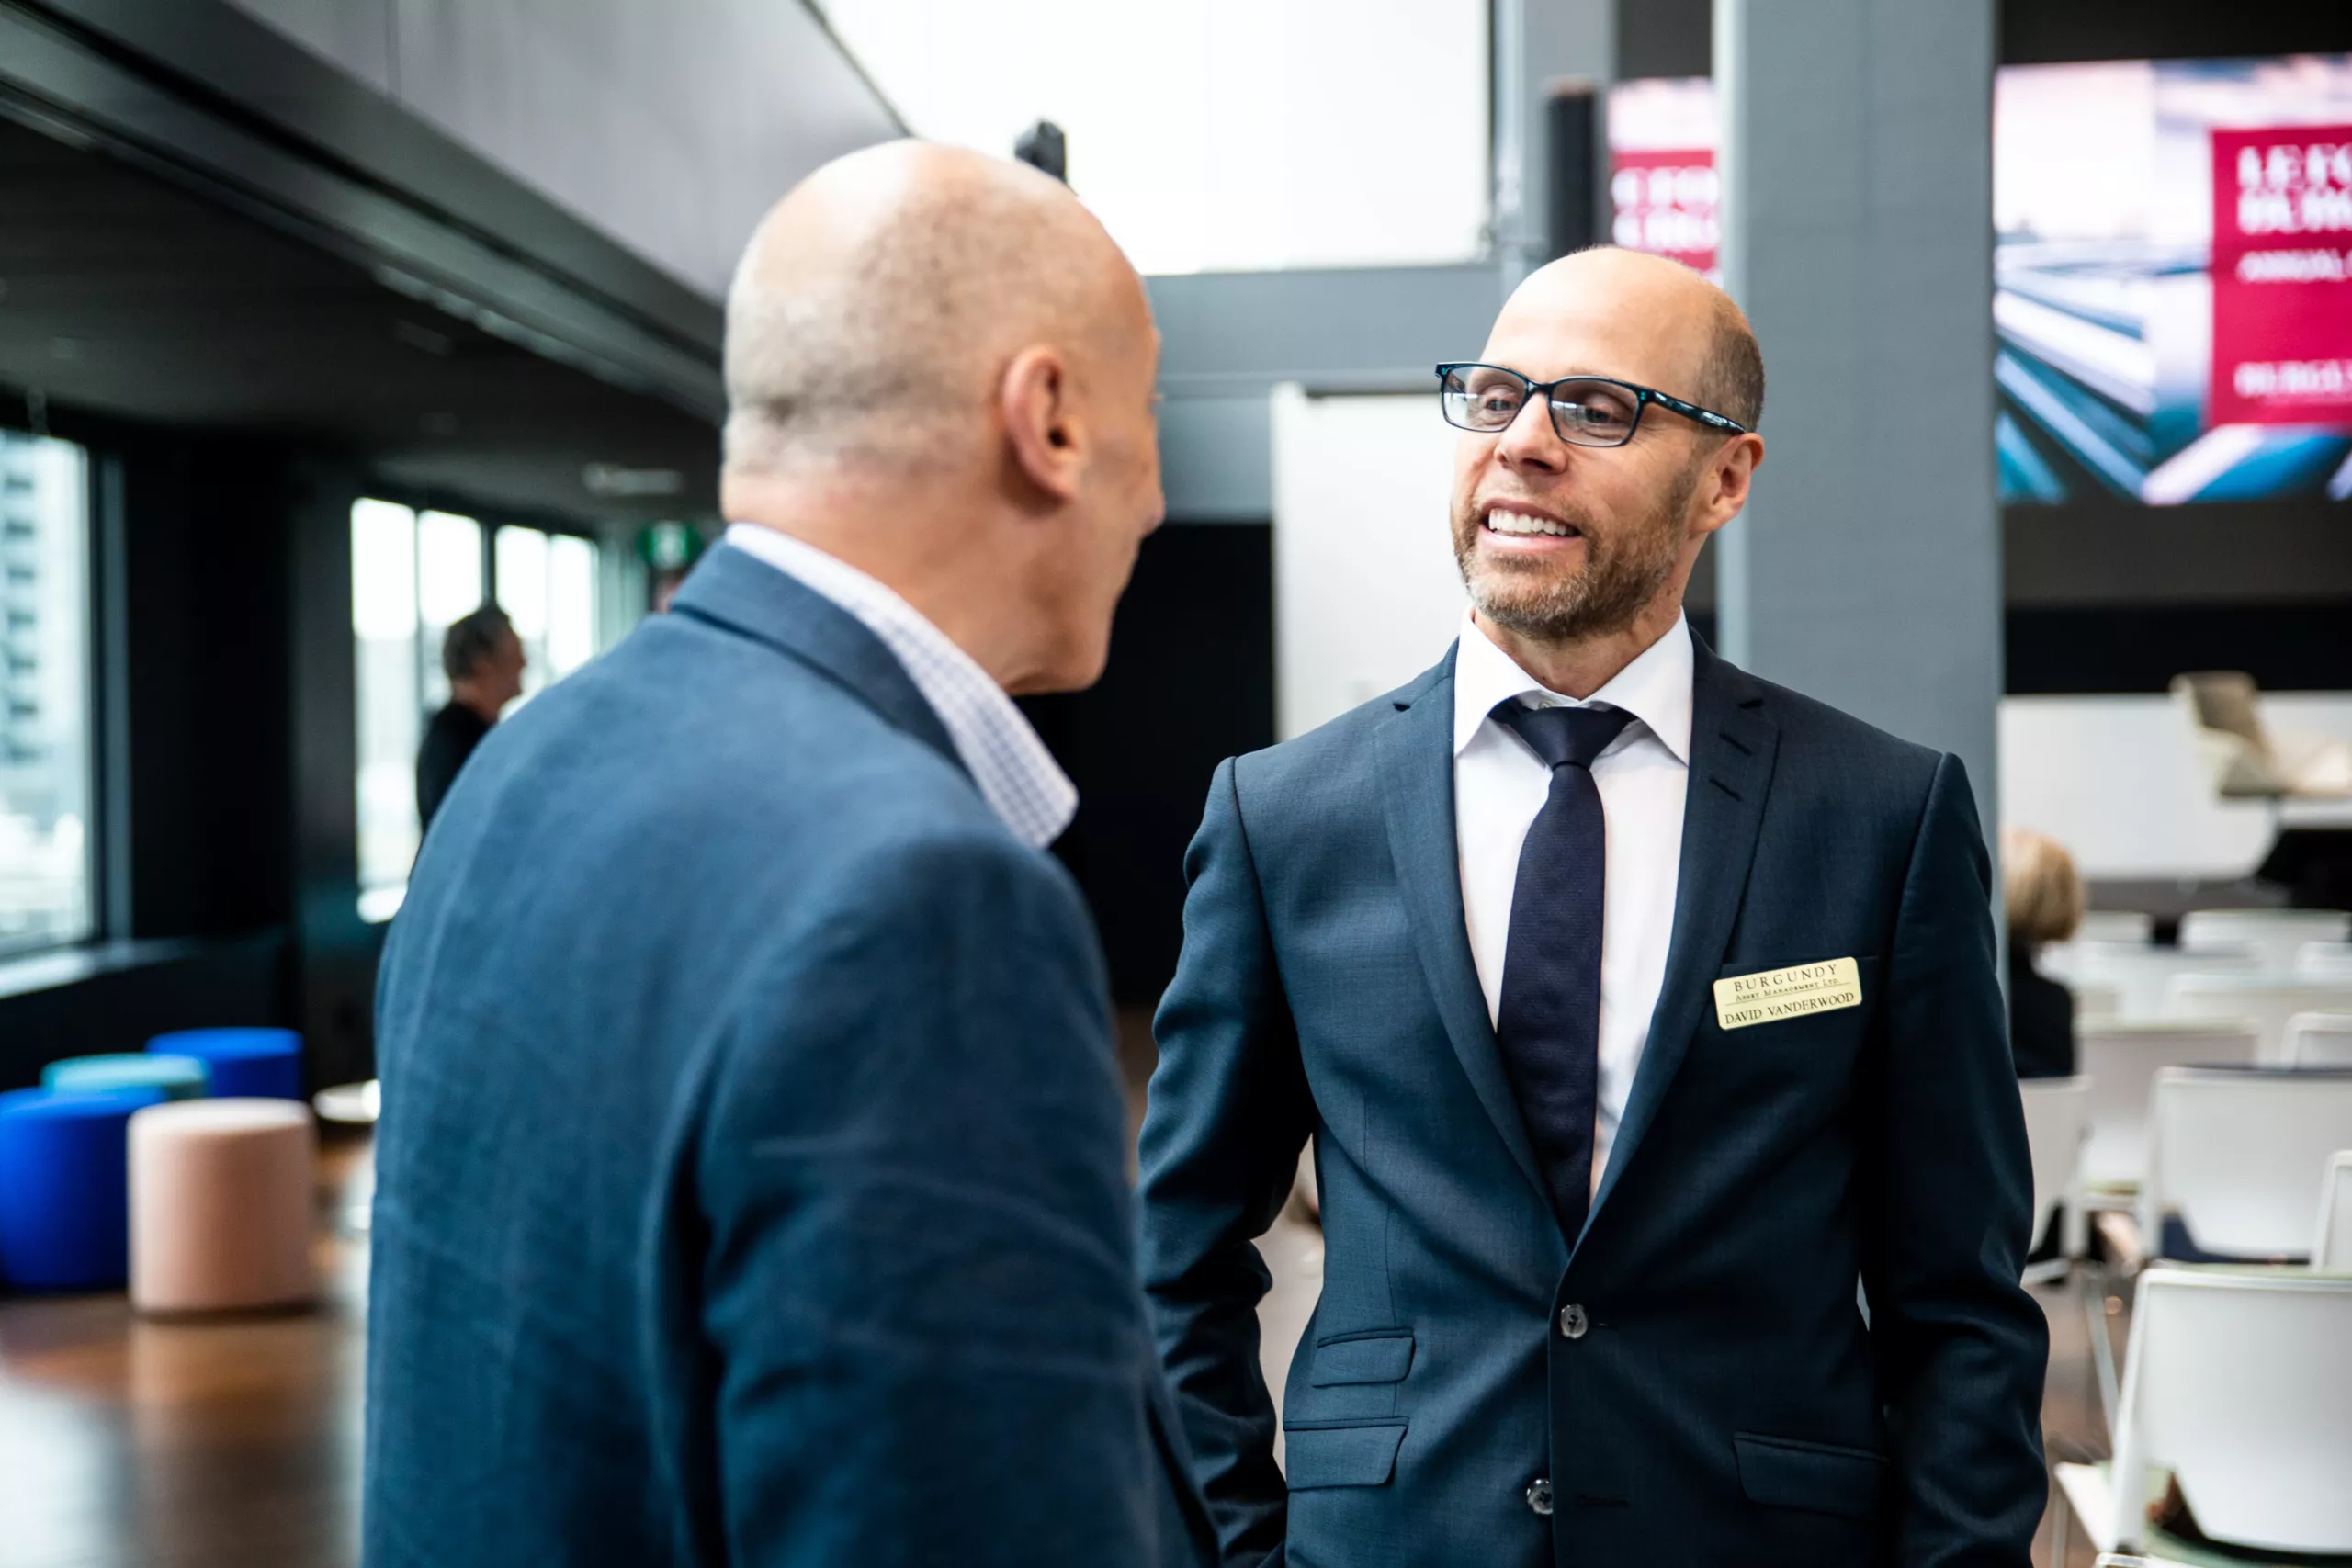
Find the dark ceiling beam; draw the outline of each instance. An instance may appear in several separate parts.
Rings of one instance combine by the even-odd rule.
[[[541,355],[716,423],[723,414],[720,309],[401,109],[220,0],[0,0],[0,113],[73,144],[98,147],[370,268],[384,285]]]

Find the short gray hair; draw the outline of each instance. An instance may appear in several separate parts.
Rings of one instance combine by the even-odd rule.
[[[515,635],[510,616],[495,604],[486,604],[451,623],[444,636],[441,656],[444,672],[451,682],[472,677],[485,661],[497,653],[506,639]]]

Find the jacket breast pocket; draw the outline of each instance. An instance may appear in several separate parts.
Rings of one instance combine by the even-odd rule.
[[[1877,1520],[1884,1509],[1888,1461],[1872,1450],[1745,1433],[1733,1436],[1743,1491],[1750,1501],[1765,1506],[1809,1510],[1869,1522]]]
[[[1323,1423],[1284,1427],[1284,1468],[1288,1488],[1293,1492],[1320,1488],[1380,1486],[1390,1481],[1407,1426],[1402,1419],[1368,1422]]]
[[[1416,1341],[1409,1332],[1381,1330],[1335,1336],[1317,1340],[1313,1354],[1309,1381],[1312,1387],[1400,1382],[1410,1369]]]

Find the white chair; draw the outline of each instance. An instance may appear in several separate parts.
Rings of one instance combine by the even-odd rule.
[[[2301,949],[2312,942],[2342,942],[2352,937],[2352,913],[2293,908],[2195,910],[2183,916],[2177,940],[2183,953],[2250,952],[2264,972],[2282,976],[2293,974]]]
[[[2109,988],[2117,995],[2117,1016],[2126,1021],[2158,1021],[2165,1016],[2165,998],[2170,981],[2177,976],[2190,974],[2260,974],[2258,965],[2249,952],[2186,953],[2176,948],[2097,942],[2072,943],[2064,971],[2049,967],[2050,948],[2043,954],[2045,970],[2073,984]]]
[[[2157,1267],[2139,1278],[2111,1468],[2061,1463],[2056,1478],[2070,1507],[2101,1551],[2135,1550],[2151,1531],[2145,1517],[2153,1466],[2169,1471],[2205,1537],[2229,1546],[2302,1553],[2352,1552],[2352,1281],[2284,1270],[2210,1271]]]
[[[2148,1170],[2140,1190],[2139,1217],[2143,1244],[2152,1257],[2163,1251],[2164,1220],[2176,1213],[2194,1247],[2207,1253],[2248,1259],[2304,1260],[2313,1231],[2312,1181],[2338,1149],[2352,1148],[2352,1075],[2239,1069],[2167,1068],[2156,1075],[2148,1127]]]
[[[2352,1067],[2352,1011],[2330,1013],[2311,1012],[2293,1015],[2287,1024],[2284,1049],[2284,1065],[2295,1067]]]
[[[2256,1036],[2250,1027],[2240,1025],[2112,1023],[2081,1029],[2077,1037],[2077,1071],[2090,1082],[2087,1108],[2088,1134],[2082,1163],[2082,1179],[2088,1188],[2136,1188],[2146,1166],[2146,1117],[2155,1076],[2166,1066],[2250,1066],[2255,1060]]]
[[[2153,918],[2144,911],[2091,910],[2086,912],[2075,935],[2075,941],[2145,945],[2153,940]]]
[[[2288,1021],[2300,1012],[2352,1011],[2352,985],[2335,987],[2304,985],[2267,976],[2192,973],[2176,975],[2166,983],[2165,1015],[2177,1021],[2241,1020],[2255,1024],[2261,1043],[2256,1060],[2267,1064],[2283,1064],[2286,1059],[2285,1039]]]
[[[2040,1248],[2045,1238],[2055,1208],[2070,1216],[2079,1200],[2077,1179],[2087,1123],[2090,1081],[2085,1077],[2022,1080],[2020,1087],[2033,1179],[2034,1214],[2030,1250]],[[2057,1258],[2028,1268],[2028,1279],[2064,1277],[2070,1251]],[[2074,1227],[2067,1225],[2063,1232],[2071,1247],[2075,1244]]]
[[[2113,986],[2081,983],[2070,987],[2074,1001],[2074,1015],[2078,1030],[2083,1026],[2114,1021],[2120,1019],[2121,1004],[2120,993]]]
[[[2352,942],[2310,942],[2298,951],[2294,970],[2296,978],[2309,983],[2328,984],[2352,984]]]
[[[2312,1268],[2318,1272],[2352,1274],[2352,1148],[2335,1152],[2331,1157],[2323,1186],[2317,1235],[2314,1239]]]

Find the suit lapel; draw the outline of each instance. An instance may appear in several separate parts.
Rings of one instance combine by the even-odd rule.
[[[1758,682],[1716,656],[1696,636],[1691,749],[1673,928],[1665,976],[1639,1066],[1586,1228],[1588,1233],[1650,1127],[1702,1019],[1742,901],[1774,765],[1779,736]]]
[[[1451,1043],[1491,1121],[1531,1184],[1550,1201],[1498,1051],[1468,944],[1456,847],[1453,750],[1453,654],[1393,698],[1398,709],[1375,728],[1381,785],[1393,861],[1416,948]]]

